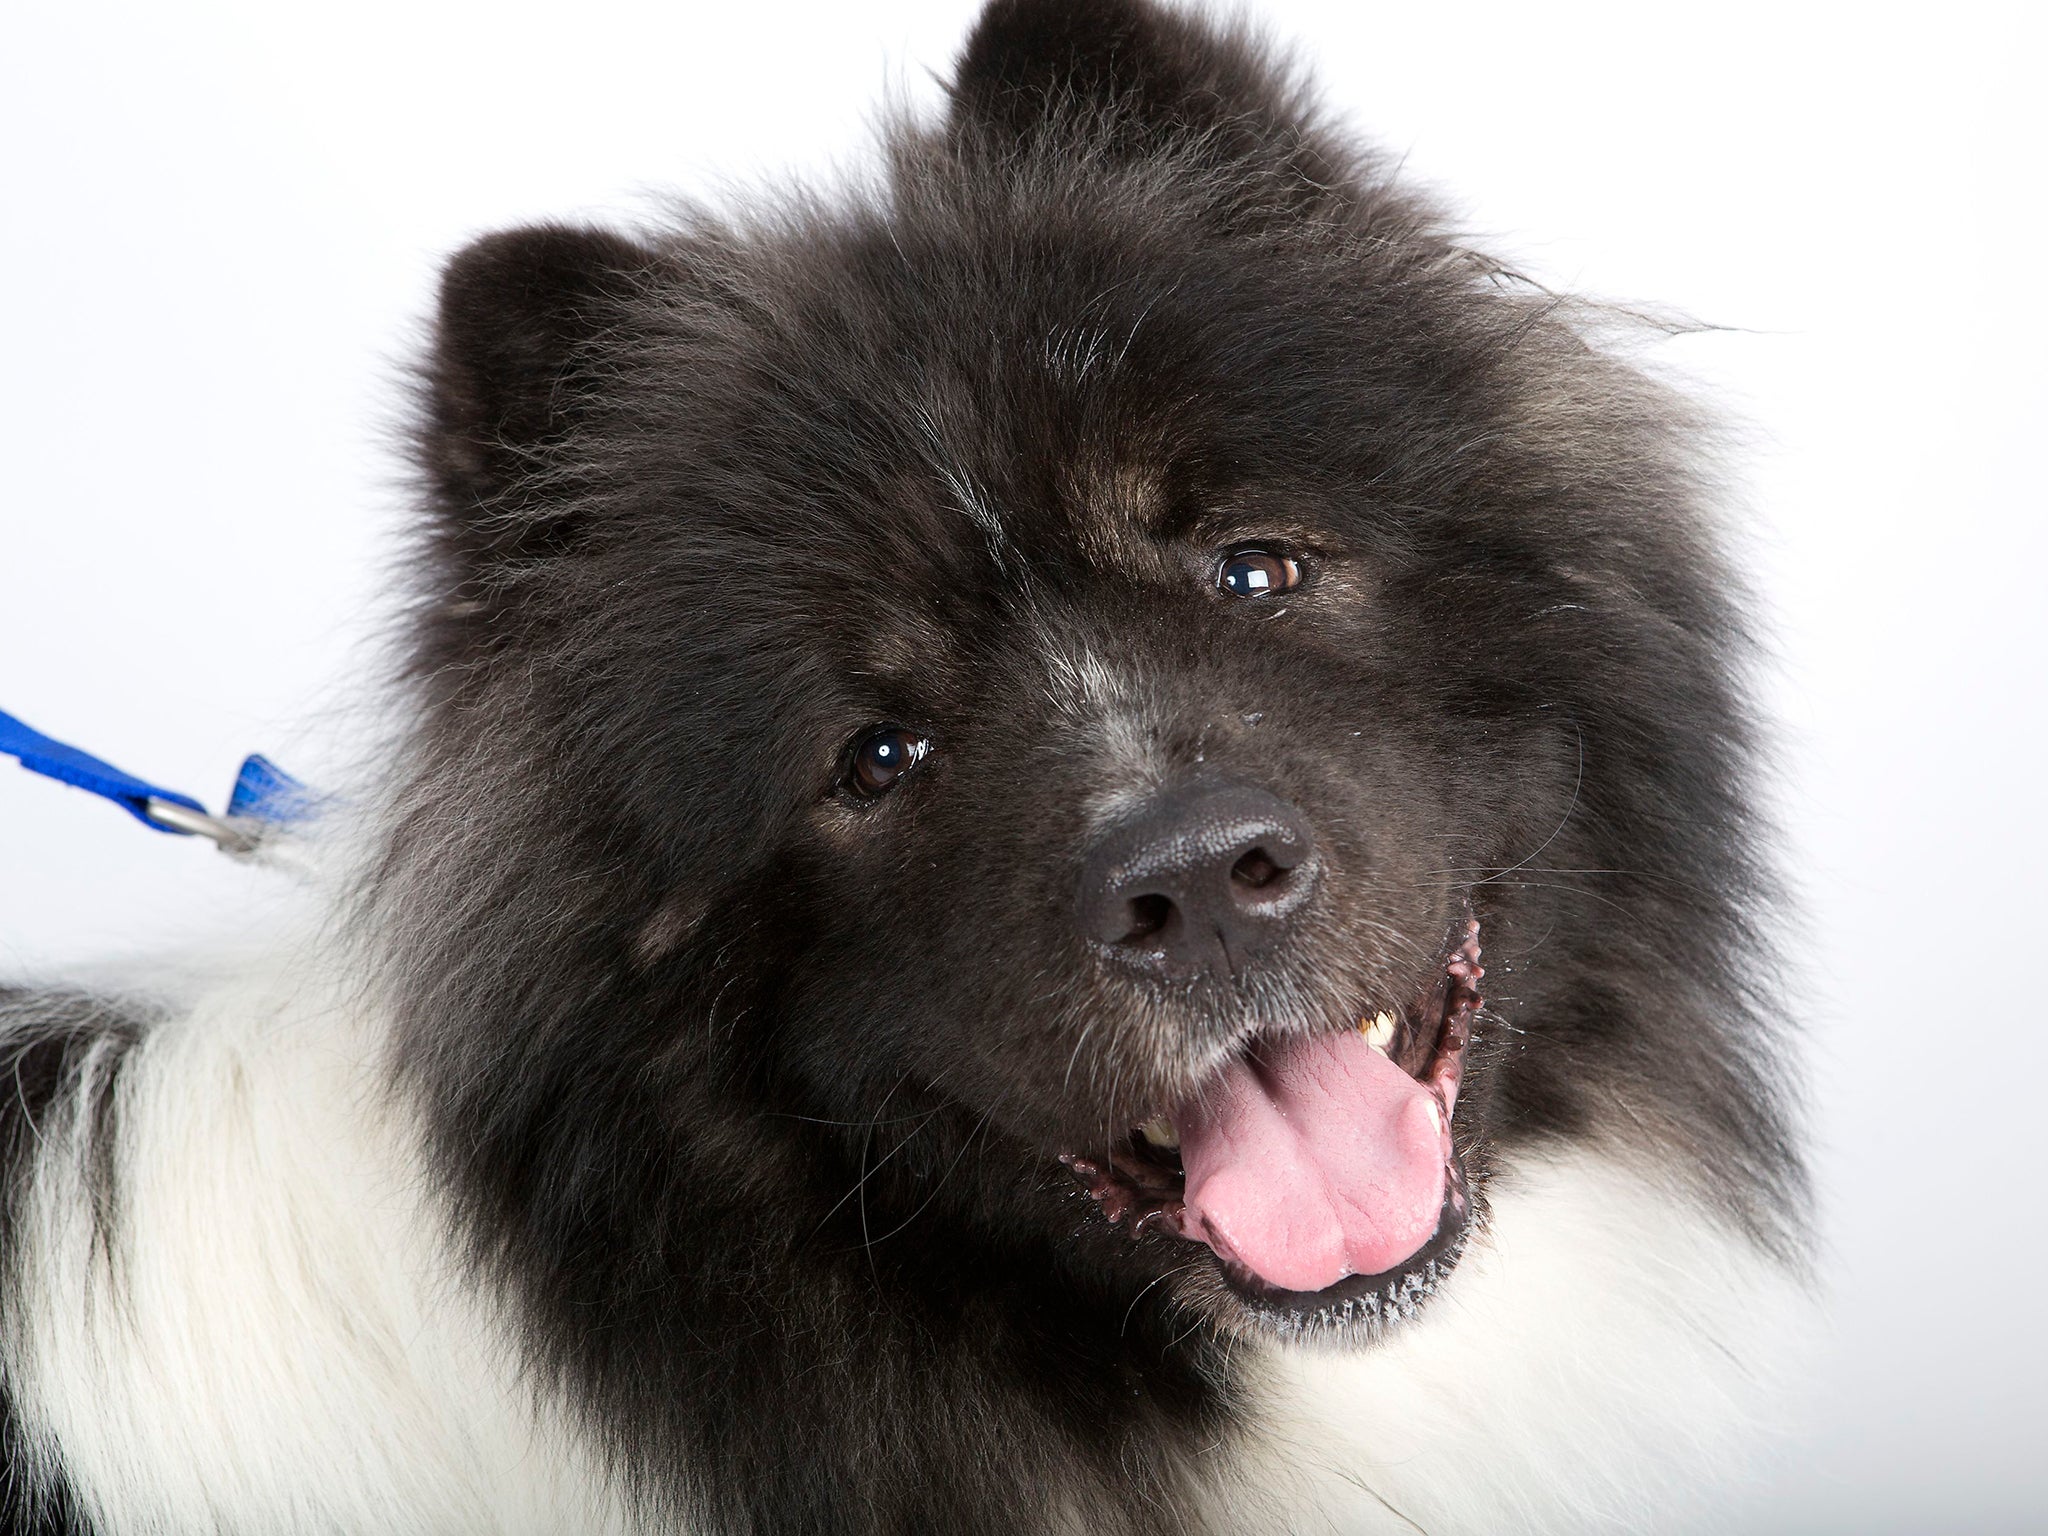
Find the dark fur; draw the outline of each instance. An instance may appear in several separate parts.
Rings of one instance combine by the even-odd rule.
[[[419,441],[429,497],[412,654],[421,721],[363,912],[396,1005],[398,1081],[417,1101],[481,1278],[510,1291],[530,1354],[646,1499],[721,1532],[1008,1531],[1060,1509],[1094,1533],[1190,1530],[1189,1471],[1219,1464],[1247,1411],[1228,1298],[1170,1236],[1134,1242],[1102,1222],[1054,1156],[1101,1146],[1180,1091],[1200,1050],[1257,1019],[1305,1029],[1413,991],[1467,901],[1483,921],[1491,981],[1456,1125],[1480,1196],[1497,1162],[1550,1140],[1592,1141],[1674,1172],[1766,1246],[1788,1246],[1800,1192],[1768,1061],[1739,617],[1706,524],[1697,426],[1674,398],[1592,343],[1597,321],[1464,248],[1436,212],[1318,118],[1298,80],[1245,38],[1140,0],[996,0],[968,41],[943,124],[891,130],[887,184],[870,194],[683,216],[647,237],[548,226],[482,240],[448,268]],[[1069,914],[1105,764],[1085,703],[1061,708],[1046,649],[1094,654],[1130,683],[1141,746],[1174,777],[1256,783],[1303,809],[1328,860],[1323,889],[1284,949],[1236,980],[1157,986],[1098,962]],[[1217,548],[1281,538],[1311,555],[1312,583],[1277,607],[1219,602],[1208,575]],[[848,740],[879,720],[928,731],[935,754],[885,799],[857,806],[837,787]]]
[[[71,990],[34,991],[0,986],[0,1277],[0,1295],[16,1293],[10,1272],[21,1248],[16,1239],[28,1170],[41,1141],[76,1128],[81,1134],[86,1183],[95,1204],[98,1232],[109,1232],[116,1198],[116,1090],[125,1056],[151,1020],[149,1010]],[[31,1444],[18,1418],[4,1365],[0,1362],[0,1532],[7,1536],[84,1536],[88,1530],[53,1446]]]

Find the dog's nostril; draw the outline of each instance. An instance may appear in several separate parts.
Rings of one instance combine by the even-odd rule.
[[[1117,942],[1121,944],[1137,944],[1159,933],[1166,928],[1173,914],[1173,902],[1163,894],[1149,893],[1132,898],[1128,904],[1130,927]]]
[[[1234,884],[1256,890],[1269,886],[1286,876],[1287,870],[1277,863],[1261,848],[1254,848],[1241,857],[1232,868],[1231,877]]]

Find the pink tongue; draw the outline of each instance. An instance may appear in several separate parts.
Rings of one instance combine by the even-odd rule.
[[[1382,1274],[1414,1255],[1434,1234],[1445,1195],[1448,1131],[1433,1093],[1368,1044],[1360,1033],[1348,1032],[1266,1048],[1258,1060],[1234,1063],[1197,1109],[1178,1118],[1186,1185],[1184,1230],[1276,1289],[1318,1291],[1351,1274]]]

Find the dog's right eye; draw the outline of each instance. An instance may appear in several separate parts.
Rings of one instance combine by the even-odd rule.
[[[871,729],[855,739],[850,747],[844,781],[847,791],[862,799],[873,799],[888,791],[904,775],[926,756],[930,747],[929,739],[905,727],[886,725]]]

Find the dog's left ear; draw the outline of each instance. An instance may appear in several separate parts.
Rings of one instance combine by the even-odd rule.
[[[1000,144],[1084,145],[1088,151],[1135,159],[1170,153],[1272,170],[1310,196],[1328,188],[1338,173],[1317,132],[1302,83],[1251,36],[1147,0],[990,0],[964,47],[951,89],[953,127],[961,134]]]

